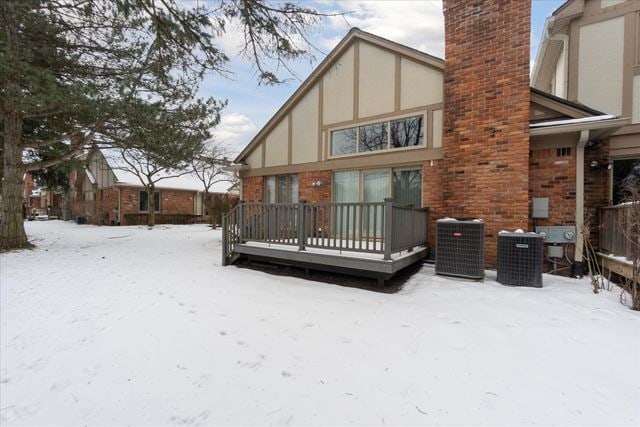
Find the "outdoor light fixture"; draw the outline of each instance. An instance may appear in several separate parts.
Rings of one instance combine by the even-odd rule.
[[[312,187],[321,187],[323,184],[323,182],[319,180],[317,181],[316,181],[312,183]]]
[[[599,162],[597,160],[593,160],[592,162],[591,160],[590,167],[593,168],[598,168],[599,166]]]

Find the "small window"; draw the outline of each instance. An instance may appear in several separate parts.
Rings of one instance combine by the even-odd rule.
[[[369,125],[359,127],[359,152],[377,151],[378,150],[386,149],[388,145],[387,126],[386,122],[380,123]]]
[[[148,202],[148,194],[146,190],[140,190],[139,195],[139,212],[148,212],[149,203]],[[160,192],[155,190],[154,195],[154,202],[155,212],[160,212]]]
[[[418,146],[424,144],[424,117],[422,116],[413,117],[391,121],[391,148],[397,148]]]
[[[557,148],[556,151],[556,156],[559,157],[564,157],[571,156],[571,148],[567,147],[562,147],[564,148]]]
[[[357,128],[350,128],[348,129],[340,130],[331,132],[331,155],[337,155],[352,154],[356,152],[356,136]]]

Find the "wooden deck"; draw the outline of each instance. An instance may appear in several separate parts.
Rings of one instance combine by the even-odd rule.
[[[428,255],[427,238],[427,226],[428,210],[394,204],[390,199],[382,203],[296,204],[255,204],[241,203],[223,219],[223,265],[232,264],[241,258],[294,266],[306,269],[322,270],[375,278],[381,283],[408,266],[421,261]]]

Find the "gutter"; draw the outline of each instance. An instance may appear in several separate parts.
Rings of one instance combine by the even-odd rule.
[[[564,133],[579,132],[586,130],[591,130],[617,128],[622,127],[630,123],[630,118],[611,118],[615,116],[606,115],[594,117],[590,120],[580,119],[566,120],[551,122],[530,124],[530,136],[539,136]]]

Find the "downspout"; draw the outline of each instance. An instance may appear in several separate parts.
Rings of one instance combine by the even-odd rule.
[[[121,219],[120,221],[121,214],[120,210],[121,202],[121,195],[120,188],[119,188],[116,186],[114,186],[114,189],[117,190],[118,195],[117,198],[117,207],[116,224],[119,225],[121,224]]]
[[[583,263],[584,243],[583,227],[584,225],[584,153],[585,147],[589,139],[590,130],[582,130],[577,144],[576,161],[576,206],[575,213],[576,235],[576,241],[574,257],[575,262],[573,274],[574,277],[582,277],[584,273]]]

